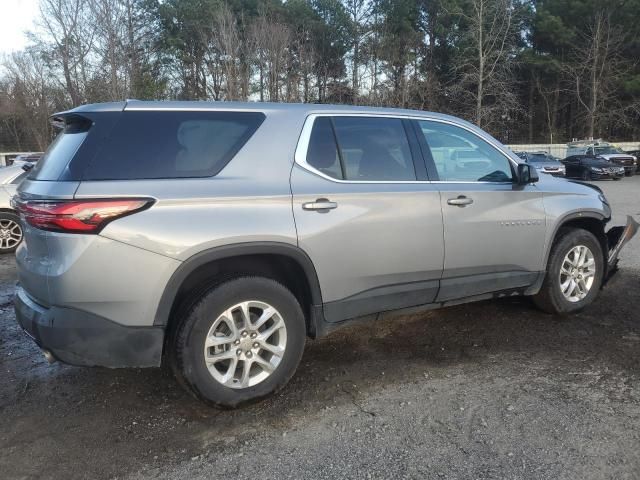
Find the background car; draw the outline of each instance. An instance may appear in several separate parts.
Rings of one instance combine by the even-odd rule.
[[[579,178],[583,180],[604,179],[608,179],[619,180],[625,176],[625,168],[602,158],[584,155],[575,155],[566,158],[561,162],[565,165],[566,171],[566,177]]]
[[[11,198],[16,192],[17,185],[27,176],[28,172],[18,165],[13,165],[6,167],[0,167],[0,253],[9,253],[14,252],[23,239],[23,232],[17,215],[10,203]]]
[[[539,172],[549,174],[555,176],[559,176],[564,177],[566,173],[566,169],[559,159],[548,153],[543,151],[538,152],[513,152],[526,162],[532,164]]]
[[[637,159],[633,156],[602,140],[588,140],[569,143],[567,151],[567,157],[578,155],[584,155],[590,157],[598,157],[612,162],[623,167],[625,171],[625,176],[630,176],[635,174],[637,169]]]
[[[636,167],[638,167],[638,159],[640,159],[640,150],[627,150],[625,153],[630,155],[634,157],[636,162]],[[640,169],[637,168],[636,170],[636,174],[640,173]]]
[[[22,166],[28,164],[35,165],[42,157],[43,153],[28,153],[24,154],[17,155],[13,160],[10,160],[11,164],[10,165]]]

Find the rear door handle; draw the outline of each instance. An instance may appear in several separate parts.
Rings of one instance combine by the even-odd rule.
[[[302,204],[303,210],[313,211],[317,211],[321,213],[325,213],[332,209],[337,208],[338,204],[329,200],[325,198],[320,198],[313,202],[307,202]]]
[[[463,195],[461,195],[456,198],[452,198],[447,200],[447,204],[457,206],[461,207],[464,207],[473,203],[473,199],[467,197]]]

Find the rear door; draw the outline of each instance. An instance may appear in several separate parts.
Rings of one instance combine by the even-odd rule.
[[[443,233],[440,197],[436,187],[427,181],[425,165],[420,156],[417,139],[409,121],[386,116],[312,115],[307,120],[298,145],[291,181],[294,214],[300,247],[310,256],[316,268],[322,291],[325,319],[334,322],[376,312],[426,304],[435,300],[443,265]]]
[[[420,140],[425,143],[428,163],[440,191],[444,226],[445,257],[443,275],[437,301],[445,301],[530,285],[535,281],[543,263],[542,259],[546,227],[542,194],[535,184],[521,186],[513,182],[513,164],[503,152],[470,129],[444,121],[423,120],[415,122]]]

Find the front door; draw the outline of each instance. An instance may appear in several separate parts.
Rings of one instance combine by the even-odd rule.
[[[432,302],[437,293],[443,266],[443,233],[440,197],[437,187],[427,181],[415,134],[409,121],[396,118],[368,116],[312,116],[307,121],[299,143],[291,179],[294,214],[300,247],[309,255],[315,266],[322,291],[324,315],[328,321],[334,322],[382,311],[421,305]]]
[[[546,226],[542,194],[535,184],[521,186],[514,183],[514,165],[504,153],[472,130],[446,122],[431,120],[417,122],[417,130],[423,137],[428,164],[438,178],[444,225],[445,257],[442,281],[437,301],[446,301],[531,285],[537,279],[542,263]]]

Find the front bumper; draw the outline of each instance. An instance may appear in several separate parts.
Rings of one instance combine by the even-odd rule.
[[[56,359],[69,364],[83,366],[100,366],[112,368],[131,367],[148,367],[160,365],[164,338],[164,331],[162,327],[127,327],[90,313],[74,309],[55,307],[47,308],[33,301],[24,289],[17,286],[14,304],[17,321],[23,329],[36,343],[41,348],[47,351]]]
[[[618,173],[608,172],[598,172],[590,171],[591,177],[593,179],[605,179],[624,178],[624,173],[622,172]]]
[[[627,215],[627,222],[625,226],[615,226],[606,232],[607,240],[609,247],[608,257],[607,261],[608,265],[608,274],[610,275],[616,271],[617,267],[618,257],[621,250],[637,232],[639,228],[639,225],[633,217]]]

